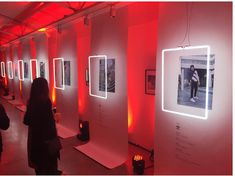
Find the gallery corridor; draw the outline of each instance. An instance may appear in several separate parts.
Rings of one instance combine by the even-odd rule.
[[[8,115],[10,119],[10,128],[6,131],[2,131],[3,141],[3,149],[2,160],[0,164],[0,175],[6,175],[10,174],[13,175],[17,174],[23,175],[34,174],[34,170],[28,167],[27,158],[27,128],[22,122],[24,113],[20,111],[10,104],[4,99],[0,98],[0,102],[5,108]],[[142,154],[146,160],[146,166],[151,166],[152,164],[149,160],[148,153],[134,146],[129,145],[129,154],[128,159],[126,163],[116,168],[111,170],[107,169],[93,160],[89,158],[83,154],[74,149],[73,146],[82,145],[83,143],[74,136],[70,138],[66,139],[61,139],[63,147],[61,151],[61,159],[59,162],[59,169],[62,170],[64,175],[77,175],[92,174],[90,175],[99,174],[133,174],[131,162],[131,157],[135,154]],[[153,174],[153,166],[145,170],[145,174]]]

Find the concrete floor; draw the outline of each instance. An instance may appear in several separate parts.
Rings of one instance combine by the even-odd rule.
[[[0,163],[0,175],[10,175],[23,175],[34,174],[34,170],[28,167],[27,158],[27,152],[26,148],[27,144],[27,128],[22,122],[24,113],[20,111],[10,104],[4,99],[0,98],[0,103],[2,103],[5,108],[8,115],[11,121],[10,128],[6,131],[2,131],[3,140],[4,146],[2,157],[2,161]],[[101,175],[112,174],[110,175],[122,174],[126,175],[129,174],[133,174],[131,161],[133,154],[142,154],[145,160],[147,167],[153,164],[149,159],[149,153],[139,148],[129,144],[129,154],[126,162],[120,166],[111,170],[104,167],[95,161],[89,158],[85,155],[78,151],[73,148],[73,146],[81,145],[84,144],[75,137],[65,139],[61,139],[62,144],[63,148],[61,152],[61,159],[59,162],[59,169],[63,171],[63,174],[68,175],[78,175],[82,174],[83,175],[87,174],[92,175]],[[151,168],[145,169],[145,174],[153,174],[153,167],[149,167]]]

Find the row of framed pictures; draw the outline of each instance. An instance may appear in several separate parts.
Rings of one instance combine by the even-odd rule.
[[[17,76],[19,80],[24,81],[24,79],[28,79],[30,74],[31,81],[37,77],[42,77],[46,78],[46,62],[40,61],[39,62],[35,59],[31,59],[29,64],[23,60],[19,60],[14,65],[12,61],[7,61],[7,71],[9,80]],[[70,61],[66,61],[62,58],[53,58],[53,68],[55,84],[55,88],[59,89],[63,89],[67,86],[71,86],[71,74]],[[108,79],[107,86],[107,91],[110,92],[115,93],[115,60],[116,59],[112,58],[107,60],[107,81]],[[155,95],[155,69],[145,69],[145,93],[151,95]],[[100,60],[99,67],[99,91],[104,91],[105,86],[104,65],[104,60]],[[6,76],[5,66],[5,62],[1,62],[1,76],[4,77]],[[86,68],[86,85],[89,86],[89,72]]]
[[[39,69],[39,71],[38,72],[37,61],[36,59],[32,59],[31,61],[30,59],[30,68],[29,70],[29,66],[28,62],[24,62],[23,60],[18,60],[18,62],[16,63],[11,62],[13,61],[8,61],[7,64],[7,68],[8,78],[10,79],[14,79],[14,77],[18,77],[20,81],[21,80],[24,80],[24,78],[29,78],[29,71],[30,69],[31,77],[32,79],[33,77],[33,72],[35,71],[35,73],[37,76],[38,77],[44,77],[45,79],[45,62],[40,62]],[[6,76],[5,62],[1,62],[1,76],[4,77]],[[35,69],[36,70],[32,69],[35,68]]]
[[[14,79],[14,77],[19,79],[20,81],[24,81],[24,79],[31,79],[31,83],[36,77],[41,77],[46,78],[47,73],[46,69],[48,68],[47,63],[43,61],[39,61],[35,59],[30,59],[30,63],[27,62],[22,60],[18,60],[17,62],[13,63],[12,61],[8,61],[6,66],[5,62],[1,62],[1,77],[6,77],[6,67],[7,69],[7,75],[9,79]],[[70,61],[66,61],[65,62],[63,58],[57,58],[53,59],[53,64],[56,60],[60,61],[60,67],[58,68],[54,66],[53,70],[55,78],[56,77],[60,77],[60,84],[70,86],[71,84],[71,76]],[[60,74],[62,75],[58,75],[58,72]]]

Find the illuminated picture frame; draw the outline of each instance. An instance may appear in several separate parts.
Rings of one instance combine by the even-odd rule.
[[[1,76],[4,77],[6,76],[5,69],[5,62],[1,62]]]
[[[8,72],[8,77],[9,79],[13,79],[13,65],[12,61],[8,61],[7,64],[8,70],[7,68]]]
[[[210,46],[208,45],[201,45],[199,46],[192,46],[181,48],[175,48],[163,49],[162,52],[162,97],[161,101],[162,111],[179,115],[195,118],[206,120],[208,117],[208,103],[209,85],[209,77],[210,59]],[[184,50],[193,50],[196,49],[207,49],[207,70],[206,87],[206,91],[205,108],[205,115],[203,116],[196,115],[187,113],[179,112],[171,110],[165,108],[164,99],[164,65],[165,53],[168,52]]]
[[[17,61],[18,69],[18,78],[20,81],[24,81],[24,61],[23,60],[19,60]],[[21,66],[22,74],[20,74],[20,64],[21,62]],[[21,76],[22,76],[22,77],[21,78]]]
[[[40,77],[39,76],[38,66],[37,59],[30,59],[30,75],[31,79],[30,77],[32,83],[33,81],[33,62],[35,62],[36,68],[36,78]]]
[[[107,56],[105,55],[96,55],[94,56],[89,56],[88,59],[89,68],[88,66],[89,76],[89,95],[95,97],[103,99],[107,99]],[[91,59],[95,59],[98,58],[104,58],[105,62],[105,96],[101,96],[93,94],[92,95],[91,89],[91,85],[92,81],[91,76],[91,69],[90,65]]]
[[[65,83],[64,76],[64,58],[53,58],[53,69],[54,83],[54,88],[57,89],[64,90],[65,88],[65,86],[64,81]],[[61,87],[56,85],[56,77],[55,70],[56,72],[55,67],[55,62],[57,61],[61,61],[62,63],[61,62],[62,73],[63,77],[62,75],[62,86]]]

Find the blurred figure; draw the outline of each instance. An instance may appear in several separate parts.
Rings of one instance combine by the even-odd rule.
[[[0,129],[3,130],[7,130],[9,127],[10,121],[5,111],[4,107],[0,104]],[[1,160],[1,155],[3,150],[3,146],[1,132],[0,133],[0,162]]]
[[[198,87],[200,83],[199,81],[199,77],[197,71],[196,69],[195,71],[194,65],[191,65],[190,68],[190,78],[191,90],[190,101],[194,103],[196,102],[195,99],[199,99],[197,95]]]
[[[58,169],[57,159],[60,157],[60,152],[61,146],[58,147],[58,145],[61,145],[59,140],[57,134],[55,123],[53,116],[51,99],[50,101],[49,96],[49,90],[47,81],[43,78],[36,78],[33,82],[31,88],[30,97],[28,101],[27,108],[24,118],[24,124],[28,126],[28,158],[29,166],[35,169],[36,175],[58,175],[62,173]]]

